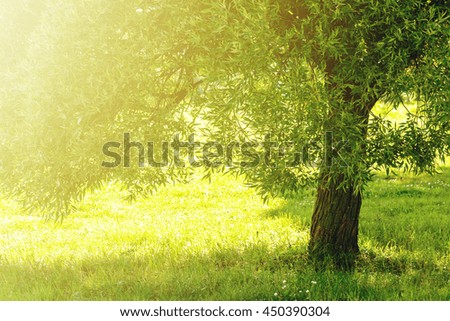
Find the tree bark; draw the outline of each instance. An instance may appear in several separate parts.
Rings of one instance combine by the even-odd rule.
[[[344,269],[352,269],[359,251],[358,242],[358,229],[359,217],[362,201],[361,192],[355,192],[351,186],[344,189],[338,187],[344,178],[340,177],[336,180],[327,184],[327,176],[323,175],[318,188],[316,201],[312,218],[312,222],[310,235],[309,252],[310,259],[317,265],[332,264],[336,267]]]
[[[324,167],[321,171],[310,231],[309,252],[309,257],[318,268],[331,264],[335,267],[346,270],[353,269],[359,251],[358,240],[359,219],[362,202],[361,190],[356,190],[350,180],[346,180],[343,174],[331,173],[331,168]],[[360,131],[362,153],[360,157],[364,160],[365,146],[364,141],[367,135],[370,112],[378,100],[377,96],[370,97],[368,94],[363,100],[361,95],[353,94],[351,87],[343,89],[343,105],[331,110],[325,129],[335,134],[339,134],[339,127],[334,124],[339,121],[339,115],[344,112],[352,114],[355,120],[354,128]],[[329,89],[330,93],[340,87],[339,83],[334,83],[333,76],[337,62],[331,58],[326,61],[326,73],[330,78]],[[324,156],[332,159],[326,159],[326,165],[331,164],[333,155],[329,153]],[[346,157],[356,157],[350,154]],[[340,138],[344,140],[345,136]]]

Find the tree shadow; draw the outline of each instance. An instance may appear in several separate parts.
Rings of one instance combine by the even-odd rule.
[[[364,252],[358,261],[356,269],[352,272],[339,271],[328,269],[317,271],[308,262],[306,246],[283,248],[271,248],[269,244],[261,245],[252,244],[244,248],[226,248],[216,249],[202,255],[185,253],[176,258],[169,258],[164,251],[149,253],[141,253],[125,252],[120,255],[86,258],[76,261],[58,261],[53,263],[25,262],[21,264],[9,264],[4,260],[0,261],[0,273],[2,280],[1,300],[139,300],[147,301],[172,300],[188,301],[207,300],[231,301],[236,300],[375,300],[447,300],[449,295],[443,290],[447,285],[446,269],[435,261],[431,262],[425,257],[382,257],[371,251]],[[424,286],[419,295],[413,296],[412,291],[418,286]]]

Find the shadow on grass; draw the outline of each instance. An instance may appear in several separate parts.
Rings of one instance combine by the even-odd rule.
[[[72,262],[56,262],[52,264],[25,263],[18,265],[10,265],[3,260],[0,265],[1,285],[0,300],[143,300],[147,301],[172,300],[327,300],[448,300],[448,273],[444,267],[426,257],[391,257],[381,256],[370,250],[362,253],[355,272],[343,272],[328,270],[317,272],[307,263],[306,246],[299,248],[273,248],[253,245],[241,250],[229,248],[216,250],[204,255],[181,254],[176,258],[167,258],[164,252],[149,254],[127,253],[112,257],[105,256]]]

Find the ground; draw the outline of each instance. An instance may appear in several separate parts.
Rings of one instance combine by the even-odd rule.
[[[360,227],[360,255],[355,272],[315,271],[307,262],[307,248],[310,219],[314,198],[312,190],[305,191],[290,200],[275,199],[266,204],[239,180],[226,176],[213,177],[212,183],[196,179],[192,184],[170,186],[160,190],[152,197],[140,199],[132,204],[122,201],[119,186],[111,185],[100,191],[88,195],[77,211],[60,223],[48,222],[39,217],[22,214],[13,200],[0,200],[0,300],[449,300],[450,226],[450,168],[441,168],[442,173],[432,177],[425,175],[417,177],[403,175],[387,177],[379,172],[364,195]]]

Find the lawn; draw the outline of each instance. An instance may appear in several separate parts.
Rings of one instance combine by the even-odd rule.
[[[360,227],[361,254],[354,272],[316,271],[307,263],[307,241],[314,197],[314,191],[306,191],[289,200],[275,199],[266,204],[239,180],[228,176],[214,176],[211,183],[197,179],[188,185],[173,185],[160,190],[154,195],[130,204],[122,200],[123,192],[114,184],[90,195],[79,205],[79,209],[61,223],[47,222],[40,217],[23,214],[12,200],[0,200],[0,300],[450,300],[449,272],[450,254],[450,168],[442,168],[442,173],[432,177],[425,175],[417,177],[405,175],[387,177],[379,173],[365,192]]]

